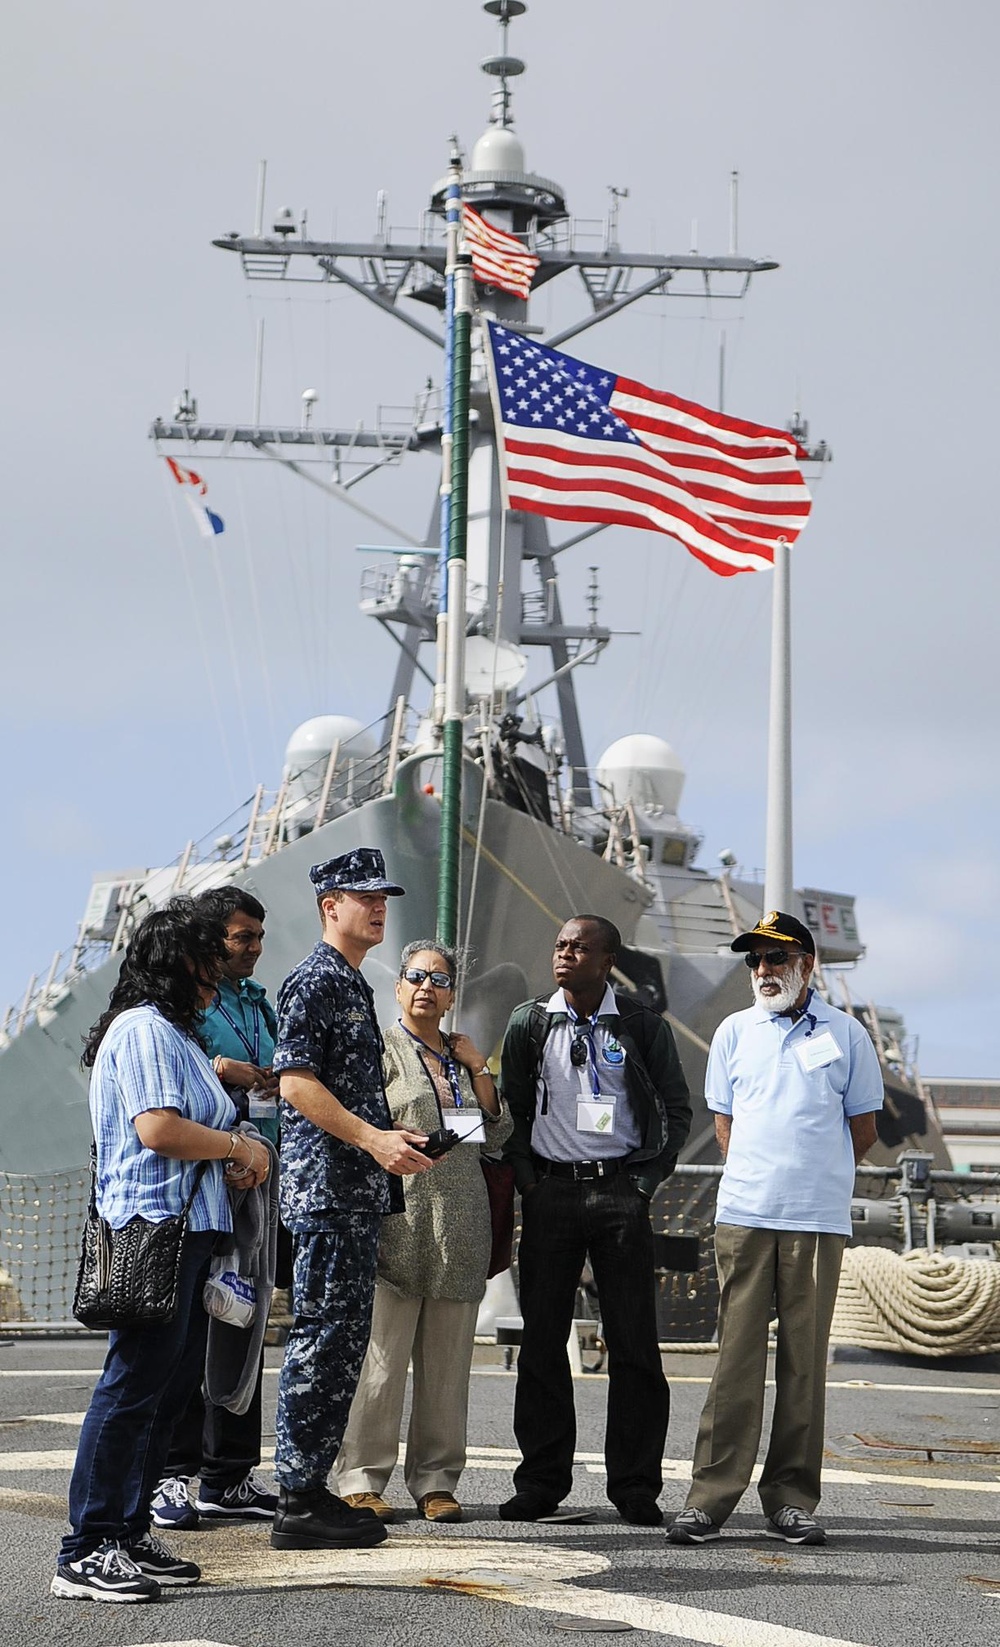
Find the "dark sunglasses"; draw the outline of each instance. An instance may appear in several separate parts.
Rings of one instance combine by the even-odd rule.
[[[756,971],[762,961],[767,963],[770,968],[775,969],[781,968],[788,962],[798,959],[803,952],[799,951],[790,952],[783,950],[774,950],[761,953],[747,952],[744,956],[745,966]]]
[[[570,1052],[571,1066],[578,1068],[582,1067],[588,1062],[588,1047],[584,1032],[578,1032],[571,1043]]]
[[[401,975],[404,980],[413,985],[419,985],[429,978],[434,987],[443,990],[453,988],[453,979],[448,973],[418,968],[405,968]]]

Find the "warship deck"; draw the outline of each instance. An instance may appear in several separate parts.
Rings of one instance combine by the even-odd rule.
[[[831,1535],[825,1548],[792,1548],[765,1537],[756,1501],[748,1494],[717,1545],[688,1549],[668,1545],[664,1530],[625,1527],[605,1498],[601,1448],[606,1376],[587,1373],[576,1380],[579,1434],[572,1506],[593,1511],[587,1524],[527,1526],[498,1522],[495,1505],[508,1494],[514,1457],[510,1420],[514,1381],[499,1352],[479,1349],[472,1381],[469,1465],[459,1489],[467,1517],[462,1525],[431,1527],[419,1519],[395,1476],[387,1494],[401,1509],[388,1541],[376,1551],[296,1554],[271,1551],[265,1527],[243,1523],[177,1535],[170,1542],[204,1567],[205,1583],[148,1607],[93,1606],[53,1599],[48,1592],[79,1424],[101,1360],[101,1341],[0,1341],[0,1553],[5,1581],[0,1643],[46,1647],[72,1639],[77,1647],[263,1647],[287,1641],[301,1647],[374,1640],[396,1647],[439,1642],[538,1647],[577,1632],[591,1639],[617,1622],[645,1640],[736,1647],[898,1647],[903,1641],[969,1647],[995,1634],[1000,1602],[1000,1358],[928,1363],[839,1349],[830,1367],[825,1491],[820,1513]],[[712,1353],[671,1353],[664,1358],[674,1394],[662,1502],[669,1517],[683,1502],[697,1420],[714,1359]],[[272,1349],[265,1378],[265,1471],[273,1445],[273,1409],[280,1350]]]

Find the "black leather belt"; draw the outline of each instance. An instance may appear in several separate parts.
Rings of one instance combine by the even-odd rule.
[[[611,1177],[617,1174],[624,1164],[624,1158],[614,1158],[594,1161],[572,1162],[553,1162],[536,1156],[536,1163],[543,1176],[552,1176],[570,1179],[577,1182],[598,1180]]]

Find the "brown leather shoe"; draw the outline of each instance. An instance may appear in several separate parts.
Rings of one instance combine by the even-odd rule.
[[[367,1509],[374,1513],[380,1521],[387,1523],[395,1520],[395,1509],[378,1494],[373,1492],[360,1492],[344,1495],[344,1502],[356,1509]]]
[[[417,1501],[417,1507],[422,1517],[430,1521],[441,1522],[459,1522],[462,1518],[462,1508],[453,1495],[443,1492],[428,1492]]]

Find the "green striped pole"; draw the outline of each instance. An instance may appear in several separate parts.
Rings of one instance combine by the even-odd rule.
[[[466,563],[469,451],[469,402],[471,362],[472,292],[471,258],[463,252],[456,257],[452,353],[451,437],[451,479],[447,573],[446,669],[443,739],[443,769],[436,938],[443,943],[455,945],[458,933],[462,766],[465,707]]]

